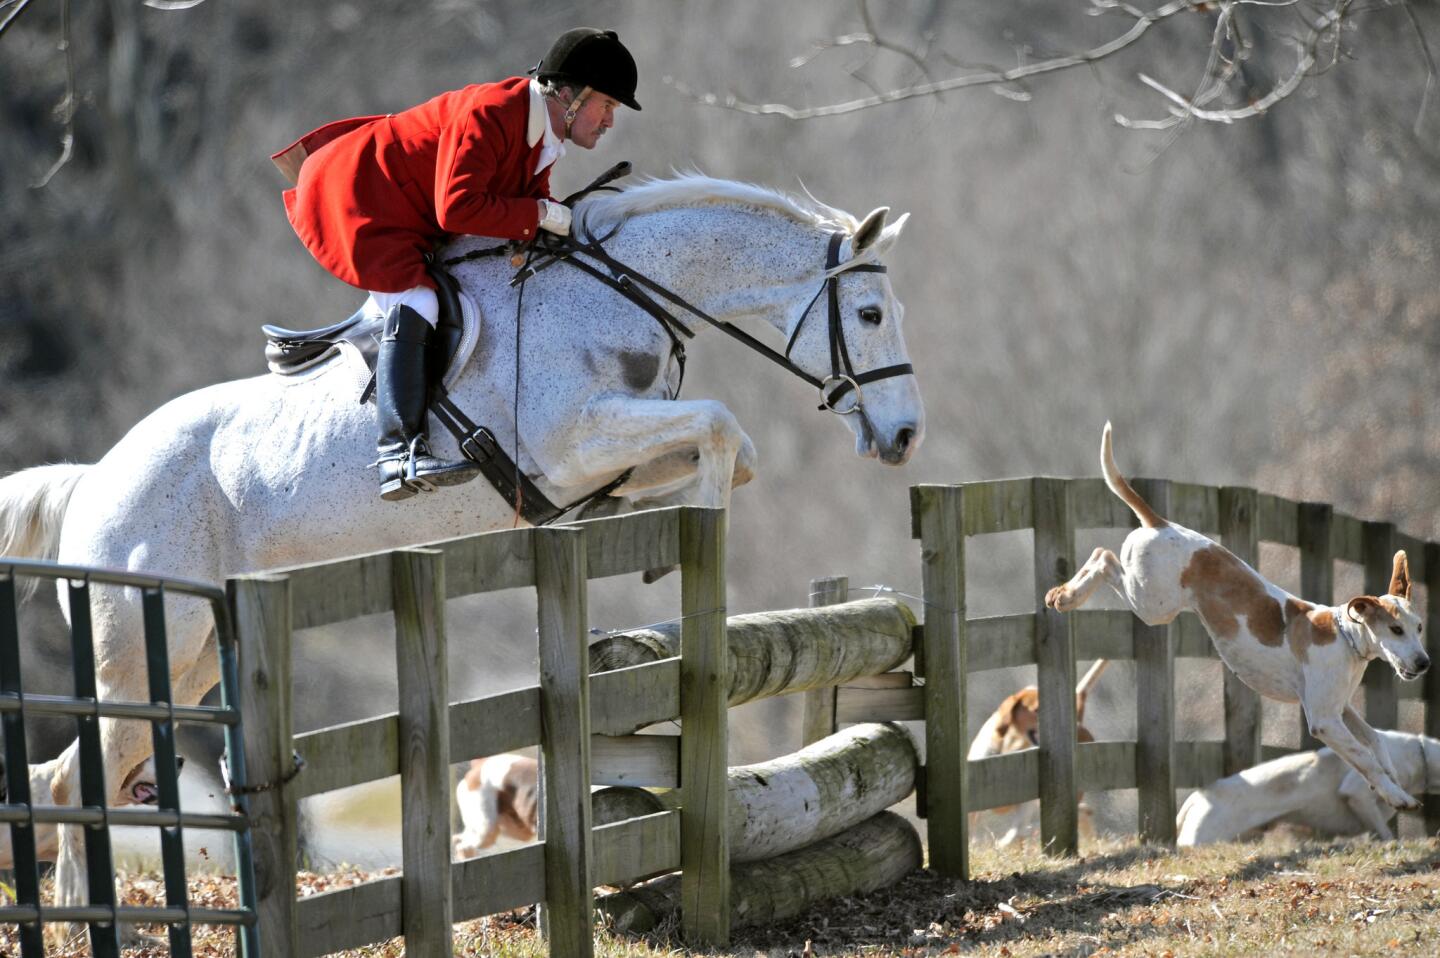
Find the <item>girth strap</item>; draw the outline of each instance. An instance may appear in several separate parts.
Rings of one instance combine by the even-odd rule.
[[[431,393],[430,411],[455,437],[464,456],[474,462],[491,485],[527,522],[537,526],[550,524],[571,511],[592,501],[606,497],[625,484],[635,470],[629,469],[602,487],[567,505],[558,505],[552,502],[514,462],[501,446],[488,428],[476,425],[455,403],[442,384],[436,384]]]

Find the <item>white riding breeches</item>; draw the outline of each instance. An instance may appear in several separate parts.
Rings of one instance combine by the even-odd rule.
[[[415,287],[399,292],[370,292],[370,296],[363,308],[368,316],[377,316],[383,319],[395,307],[401,305],[409,306],[422,316],[431,327],[435,328],[438,322],[439,308],[435,291],[427,287]]]

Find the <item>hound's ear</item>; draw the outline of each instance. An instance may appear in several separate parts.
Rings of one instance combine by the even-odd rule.
[[[1363,623],[1374,618],[1381,608],[1376,598],[1369,596],[1360,596],[1350,600],[1346,606],[1346,614],[1353,622]]]
[[[852,256],[857,255],[877,241],[883,232],[886,219],[889,213],[889,207],[880,207],[870,212],[857,229],[852,240]]]
[[[1409,599],[1411,584],[1408,568],[1408,560],[1404,549],[1396,552],[1394,559],[1392,578],[1388,591],[1390,595],[1402,598]]]

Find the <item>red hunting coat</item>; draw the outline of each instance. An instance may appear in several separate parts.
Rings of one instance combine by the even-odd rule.
[[[401,113],[336,121],[311,132],[276,155],[276,159],[304,157],[295,188],[284,193],[287,216],[303,243],[321,265],[345,283],[370,291],[397,292],[417,286],[432,286],[422,256],[453,234],[474,234],[516,240],[531,239],[539,223],[538,198],[549,198],[549,168],[534,174],[543,139],[527,144],[530,104],[529,79],[517,76],[497,83],[473,85],[443,94]]]

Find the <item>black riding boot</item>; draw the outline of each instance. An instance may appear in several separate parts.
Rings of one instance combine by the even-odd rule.
[[[424,431],[427,405],[426,346],[431,327],[420,314],[409,306],[394,307],[387,316],[376,362],[376,400],[379,431],[377,465],[380,471],[381,498],[387,500],[407,499],[419,492],[470,481],[480,472],[473,462],[441,460],[432,454]]]

